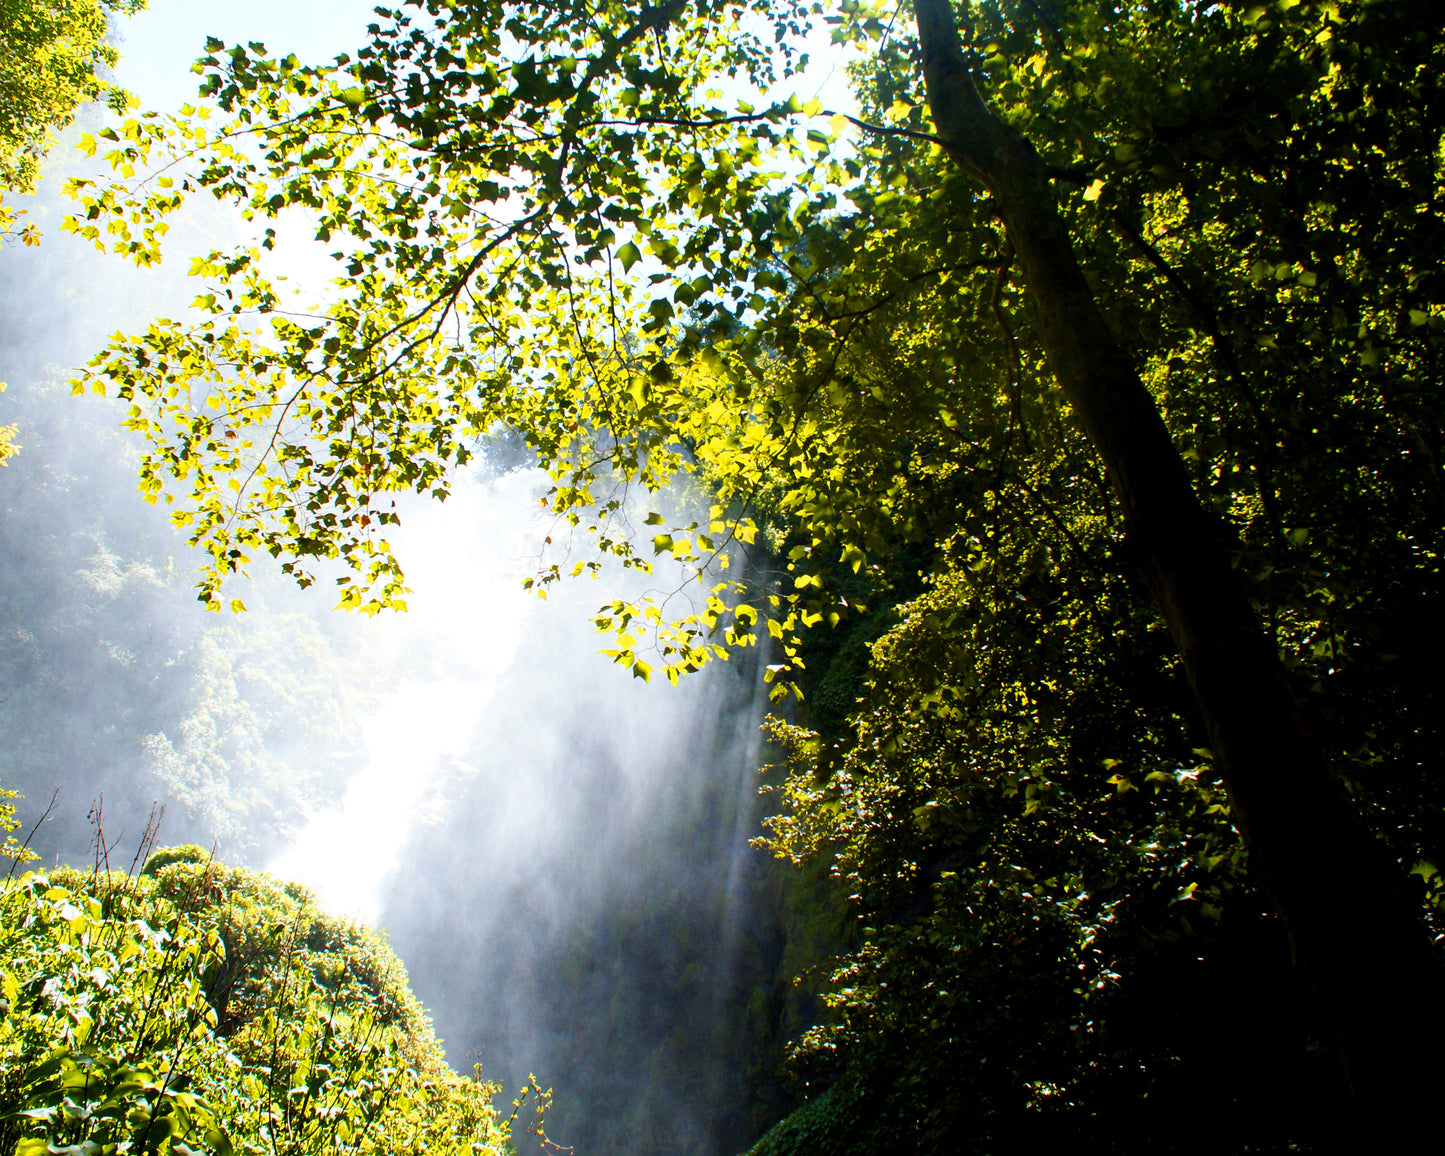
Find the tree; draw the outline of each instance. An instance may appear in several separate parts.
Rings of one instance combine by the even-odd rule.
[[[396,956],[369,930],[321,912],[310,892],[262,873],[224,867],[195,845],[160,849],[138,875],[106,868],[30,873],[0,883],[1,983],[7,1014],[0,1028],[0,1141],[6,1152],[30,1156],[64,1146],[81,1151],[132,1151],[150,1154],[360,1152],[498,1153],[510,1150],[510,1125],[491,1103],[498,1087],[453,1072]]]
[[[87,102],[104,101],[116,113],[128,108],[129,95],[105,79],[103,73],[119,59],[116,49],[106,41],[110,14],[131,14],[144,7],[144,0],[6,0],[0,7],[0,25],[7,48],[0,66],[0,192],[31,193],[38,176],[39,163],[55,140],[55,133],[70,124],[78,108]],[[5,208],[0,199],[0,235],[11,235],[21,213]],[[19,231],[26,244],[38,244],[40,238],[32,225]]]
[[[337,301],[297,316],[264,271],[273,238],[195,264],[214,283],[195,326],[164,322],[100,355],[89,380],[133,402],[129,426],[152,439],[142,482],[212,554],[203,599],[263,548],[306,583],[317,557],[344,560],[343,603],[375,611],[402,598],[401,570],[380,536],[397,515],[381,496],[405,488],[441,493],[474,436],[499,421],[520,427],[556,480],[551,507],[629,565],[647,565],[626,531],[618,480],[656,488],[684,469],[707,475],[719,497],[707,524],[665,528],[651,544],[708,570],[770,510],[791,574],[732,578],[690,615],[616,603],[597,618],[620,635],[612,656],[646,677],[636,629],[649,624],[670,677],[770,632],[785,681],[806,661],[798,628],[847,618],[849,571],[884,592],[911,550],[942,583],[1003,500],[1032,506],[1034,574],[1089,560],[1145,579],[1193,693],[1187,716],[1228,790],[1232,815],[1316,993],[1367,1131],[1415,1128],[1439,1076],[1440,968],[1403,877],[1336,782],[1351,749],[1313,739],[1280,656],[1309,641],[1343,663],[1362,638],[1339,633],[1313,591],[1279,590],[1278,573],[1304,574],[1311,532],[1342,541],[1345,524],[1299,471],[1333,460],[1309,444],[1326,412],[1339,450],[1376,464],[1349,483],[1362,494],[1382,486],[1422,552],[1393,570],[1392,607],[1435,605],[1434,534],[1413,510],[1438,502],[1438,274],[1410,256],[1439,249],[1438,174],[1440,35],[1407,5],[977,6],[961,39],[948,4],[918,0],[915,36],[892,6],[706,3],[599,12],[565,4],[444,6],[434,0],[372,26],[369,46],[325,69],[211,43],[203,88],[233,120],[215,135],[201,118],[132,121],[110,135],[117,168],[166,159],[176,167],[143,182],[75,186],[84,208],[71,227],[138,260],[154,260],[164,215],[197,189],[239,200],[254,219],[306,208],[347,274]],[[857,71],[873,116],[852,123],[800,102],[730,103],[711,88],[723,72],[764,87],[797,63],[794,46],[810,14],[873,54]],[[1054,505],[1062,477],[1074,503],[1106,483],[1109,491],[1080,523]],[[1361,447],[1362,419],[1408,449],[1408,462]],[[1399,835],[1393,854],[1414,861],[1422,842]]]
[[[131,100],[124,91],[103,79],[103,71],[117,62],[118,52],[106,42],[109,13],[132,13],[144,7],[145,0],[5,0],[0,5],[0,26],[7,49],[0,63],[0,240],[18,236],[26,245],[39,245],[40,234],[33,224],[18,227],[23,211],[5,206],[4,193],[31,193],[37,178],[39,162],[54,142],[55,132],[69,125],[77,109],[86,102],[104,100],[113,111],[123,111]],[[0,466],[14,453],[15,425],[0,426]]]
[[[1175,640],[1229,793],[1234,818],[1290,931],[1292,945],[1318,993],[1368,1128],[1389,1131],[1425,1101],[1438,1076],[1432,1065],[1424,1082],[1415,1057],[1426,1053],[1442,1022],[1440,962],[1409,910],[1398,876],[1335,782],[1305,728],[1274,647],[1267,641],[1217,531],[1198,500],[1154,401],[1112,334],[1078,264],[1067,226],[1057,210],[1044,159],[1025,138],[991,111],[980,98],[944,0],[917,0],[919,39],[930,105],[944,148],[992,193],[1034,299],[1040,339],[1053,372],[1105,466],[1141,570]]]

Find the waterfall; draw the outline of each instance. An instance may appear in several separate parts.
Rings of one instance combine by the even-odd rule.
[[[359,624],[373,669],[388,671],[387,683],[361,722],[364,765],[346,782],[340,801],[317,808],[287,848],[267,863],[267,870],[308,884],[331,910],[375,923],[380,914],[383,889],[401,865],[401,851],[419,824],[424,824],[457,777],[469,773],[464,756],[501,680],[515,661],[527,618],[540,608],[521,588],[522,550],[540,479],[520,470],[498,479],[462,481],[445,507],[429,503],[413,509],[396,541],[413,586],[407,615]]]
[[[192,596],[198,561],[160,509],[135,498],[136,447],[121,436],[114,404],[70,397],[64,380],[117,330],[133,331],[158,314],[180,315],[195,291],[180,262],[144,272],[103,260],[60,231],[53,189],[26,203],[47,234],[41,250],[6,249],[0,284],[9,307],[0,324],[0,422],[19,421],[21,453],[0,476],[0,701],[0,736],[8,755],[4,785],[24,789],[36,813],[59,784],[62,804],[36,843],[46,856],[88,862],[86,807],[103,792],[109,836],[134,837],[155,799],[168,807],[161,842],[196,841],[231,861],[263,866],[313,887],[326,905],[386,928],[459,1069],[475,1061],[513,1093],[530,1071],[557,1090],[549,1134],[587,1154],[737,1151],[762,1120],[749,1075],[771,1030],[767,999],[780,951],[766,866],[747,841],[757,828],[758,723],[765,706],[757,652],[744,652],[672,687],[660,678],[647,685],[600,656],[588,613],[612,595],[611,578],[571,583],[544,603],[520,591],[519,579],[535,564],[537,476],[528,470],[462,480],[446,505],[409,501],[395,546],[413,591],[408,615],[367,620],[333,614],[326,579],[302,595],[258,558],[254,583],[237,590],[252,610],[239,618],[201,613]],[[200,201],[174,220],[175,253],[202,252],[238,227],[228,209]],[[287,236],[289,260],[305,265],[306,245]]]
[[[756,656],[744,653],[673,686],[660,678],[647,685],[604,658],[588,612],[612,596],[637,594],[644,581],[615,574],[565,585],[544,603],[519,591],[542,477],[524,470],[465,485],[444,505],[409,513],[397,546],[414,589],[408,616],[368,629],[378,665],[395,672],[395,684],[382,688],[363,725],[365,756],[335,803],[317,808],[268,869],[311,885],[329,907],[379,923],[409,968],[415,990],[433,1016],[452,1063],[464,1070],[480,1059],[484,1075],[514,1090],[532,1073],[557,1091],[548,1134],[587,1153],[729,1152],[746,1141],[753,1118],[746,1081],[751,1034],[742,1021],[754,986],[773,978],[750,954],[758,854],[747,843],[757,826],[758,727],[765,700]]]
[[[242,616],[203,613],[192,596],[197,561],[164,513],[135,499],[134,460],[111,403],[70,397],[62,367],[81,363],[107,330],[132,326],[183,293],[173,282],[78,258],[56,247],[7,254],[0,286],[19,307],[0,324],[0,373],[10,384],[0,416],[19,423],[21,452],[0,475],[0,735],[8,755],[4,785],[21,789],[31,818],[59,785],[62,802],[35,842],[46,858],[89,863],[88,806],[103,793],[107,835],[129,853],[154,799],[167,806],[162,843],[198,842],[230,861],[269,867],[311,885],[331,908],[375,920],[389,931],[458,1068],[475,1059],[513,1092],[531,1071],[558,1093],[550,1133],[588,1153],[730,1152],[749,1137],[757,1110],[746,1075],[769,1018],[753,997],[771,986],[778,952],[756,854],[746,844],[757,820],[758,655],[747,651],[673,686],[657,676],[647,685],[601,656],[589,613],[613,595],[612,578],[568,582],[545,602],[521,591],[519,578],[536,565],[538,475],[527,469],[461,480],[448,502],[409,501],[395,545],[411,584],[410,613],[368,619],[333,613],[325,581],[302,593],[262,563],[239,592],[252,609]]]

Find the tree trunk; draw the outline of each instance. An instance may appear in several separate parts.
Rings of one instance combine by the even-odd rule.
[[[914,0],[928,97],[937,132],[953,159],[992,193],[1023,272],[1050,368],[1107,470],[1125,516],[1129,543],[1178,647],[1255,872],[1268,890],[1287,928],[1296,958],[1312,987],[1323,1024],[1344,1062],[1362,1133],[1373,1137],[1425,1135],[1436,1126],[1432,1109],[1445,1082],[1441,968],[1399,869],[1356,812],[1305,730],[1273,644],[1262,631],[1214,523],[1199,501],[1153,400],[1115,340],[1087,286],[1041,159],[1030,143],[993,113],[975,87],[960,45],[950,0]]]

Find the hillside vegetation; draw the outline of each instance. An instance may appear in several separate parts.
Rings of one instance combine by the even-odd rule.
[[[323,913],[307,890],[258,871],[227,867],[193,846],[157,851],[139,875],[110,870],[33,872],[8,881],[0,895],[0,1151],[4,1156],[154,1154],[288,1153],[499,1154],[512,1152],[511,1123],[491,1103],[499,1086],[453,1072],[397,958],[374,931]]]

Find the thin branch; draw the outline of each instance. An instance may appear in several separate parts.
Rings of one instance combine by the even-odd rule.
[[[826,322],[831,326],[840,322],[864,317],[894,301],[910,286],[929,278],[967,269],[995,268],[1000,257],[994,256],[955,263],[936,267],[904,277],[900,288],[865,307],[837,314],[830,314],[826,303],[817,293],[810,282],[802,282],[803,286],[819,307]]]
[[[603,52],[591,60],[576,90],[564,121],[564,138],[556,161],[556,174],[558,185],[562,183],[570,153],[580,128],[580,114],[581,102],[595,80],[616,63],[622,53],[630,44],[650,31],[666,27],[687,8],[687,0],[669,0],[664,4],[650,6],[642,9],[635,24],[619,37],[607,45]]]
[[[927,142],[942,147],[946,147],[946,142],[936,135],[910,129],[876,125],[851,115],[843,114],[846,120],[859,128],[876,135],[908,138]],[[824,110],[823,115],[833,116],[838,114]]]
[[[21,846],[18,854],[12,857],[12,862],[6,877],[7,883],[11,880],[18,865],[23,859],[40,827],[52,814],[58,802],[61,788],[57,787],[53,791],[52,798],[45,810],[32,826]]]

